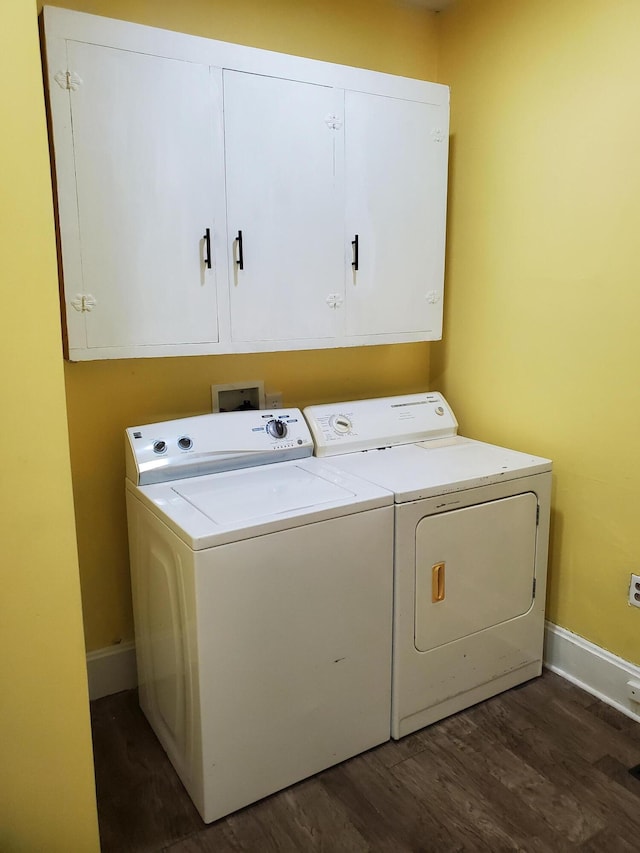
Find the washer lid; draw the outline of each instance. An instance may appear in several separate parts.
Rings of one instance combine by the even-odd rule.
[[[339,485],[328,481],[297,466],[275,466],[246,471],[240,476],[229,474],[219,474],[213,482],[206,477],[182,482],[171,489],[218,525],[233,525],[245,523],[261,517],[288,513],[337,501],[342,501],[355,498],[355,493]]]
[[[195,551],[220,545],[392,505],[394,498],[391,492],[369,481],[356,478],[313,457],[300,460],[208,475],[171,482],[137,486],[127,478],[126,485],[129,497],[138,500],[157,516],[184,542]]]
[[[424,442],[362,453],[347,454],[331,461],[339,468],[395,492],[395,503],[401,503],[523,477],[551,470],[552,464],[550,460],[457,436],[452,438]]]

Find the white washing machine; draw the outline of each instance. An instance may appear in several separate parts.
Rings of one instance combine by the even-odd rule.
[[[209,822],[390,738],[393,523],[393,496],[385,489],[343,473],[312,456],[312,438],[299,410],[272,413],[256,411],[215,414],[131,428],[126,431],[126,484],[140,705],[205,821]]]
[[[303,410],[314,436],[317,457],[326,458],[339,469],[382,486],[395,493],[394,604],[392,702],[392,736],[396,739],[541,673],[551,484],[551,461],[457,436],[457,420],[439,392],[315,406]]]

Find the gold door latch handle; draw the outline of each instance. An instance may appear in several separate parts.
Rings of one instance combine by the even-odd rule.
[[[433,565],[432,570],[432,602],[436,603],[444,600],[445,596],[445,562],[440,562]]]

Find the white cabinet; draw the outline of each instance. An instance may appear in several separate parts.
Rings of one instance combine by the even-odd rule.
[[[229,274],[232,341],[281,342],[336,338],[342,331],[345,267],[341,216],[344,156],[342,122],[332,117],[342,113],[342,93],[328,87],[253,74],[224,71],[224,119],[228,231],[233,244]]]
[[[49,99],[52,120],[68,352],[72,360],[296,349],[429,340],[441,337],[448,126],[448,89],[444,86],[258,50],[46,6],[44,11]]]
[[[358,92],[346,92],[346,212],[347,232],[354,244],[352,266],[347,285],[346,333],[350,336],[389,335],[424,333],[436,338],[441,337],[446,203],[447,139],[441,108],[431,104]]]
[[[146,347],[178,348],[188,342],[211,344],[219,340],[215,265],[207,266],[206,252],[225,250],[223,156],[218,103],[220,94],[214,71],[207,66],[72,41],[67,46],[68,65],[75,75],[51,91],[51,100],[64,101],[68,117],[66,129],[72,157],[57,160],[64,287],[70,356],[103,357],[143,354]]]

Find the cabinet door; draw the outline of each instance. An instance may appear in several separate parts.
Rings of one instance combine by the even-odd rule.
[[[425,332],[425,339],[441,338],[446,202],[448,123],[448,107],[357,92],[348,91],[345,103],[346,131],[346,179],[347,241],[353,241],[358,234],[358,268],[348,275],[346,290],[347,312],[347,334],[354,335]]]
[[[232,340],[237,341],[290,341],[333,337],[342,332],[344,280],[343,209],[343,161],[342,94],[329,87],[233,71],[224,71],[224,110],[228,232],[232,247],[229,278]]]
[[[210,244],[224,246],[226,237],[218,233],[224,222],[221,130],[216,125],[220,112],[210,67],[88,44],[68,42],[68,64],[80,82],[69,93],[73,146],[73,176],[58,175],[59,181],[74,182],[77,210],[77,232],[61,221],[68,327],[70,348],[98,348],[103,358],[111,349],[216,341],[218,337],[215,268],[207,268],[205,230],[210,229]]]

